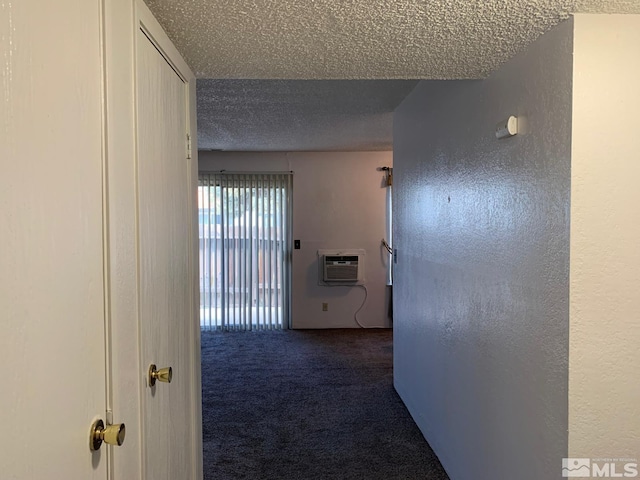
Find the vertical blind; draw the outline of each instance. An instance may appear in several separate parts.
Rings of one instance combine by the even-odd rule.
[[[288,327],[290,315],[291,190],[292,178],[291,173],[248,174],[213,173],[199,175],[198,201],[199,207],[200,315],[200,322],[203,329],[229,330],[280,329]]]

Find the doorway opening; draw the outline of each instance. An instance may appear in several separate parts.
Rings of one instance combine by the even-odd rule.
[[[199,174],[198,196],[200,309],[200,325],[203,330],[271,330],[288,328],[290,323],[291,259],[291,207],[292,173],[232,173],[220,172]]]

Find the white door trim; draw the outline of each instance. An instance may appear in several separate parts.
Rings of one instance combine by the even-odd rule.
[[[105,231],[106,266],[108,283],[105,288],[108,317],[105,332],[109,339],[107,355],[109,393],[107,408],[112,411],[112,420],[127,425],[127,435],[123,447],[109,449],[109,479],[141,479],[141,456],[139,427],[140,419],[139,384],[144,380],[136,368],[130,368],[138,362],[137,310],[135,182],[133,164],[135,157],[134,90],[133,51],[134,13],[133,0],[102,0],[103,81],[105,120],[105,139],[106,165],[103,182],[106,193],[105,198],[104,213],[108,227]]]

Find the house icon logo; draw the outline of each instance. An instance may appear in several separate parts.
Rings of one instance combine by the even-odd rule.
[[[562,477],[591,477],[591,463],[589,458],[562,458]]]

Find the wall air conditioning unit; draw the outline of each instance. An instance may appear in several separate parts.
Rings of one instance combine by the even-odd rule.
[[[359,279],[359,255],[324,255],[324,273],[323,280],[329,283],[333,283],[337,282],[342,283],[352,282],[355,284]]]
[[[348,286],[363,285],[365,281],[364,275],[365,257],[365,251],[362,249],[335,249],[331,250],[318,250],[318,285],[331,286],[341,285]]]

